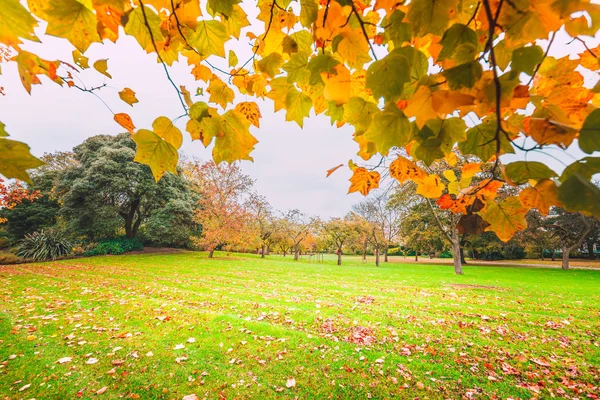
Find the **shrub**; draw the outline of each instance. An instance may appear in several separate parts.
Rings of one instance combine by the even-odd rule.
[[[59,231],[50,229],[51,230],[41,230],[33,233],[25,235],[24,239],[20,241],[16,248],[16,255],[23,258],[38,261],[54,260],[60,257],[64,257],[70,255],[73,247],[70,241]]]
[[[127,252],[144,249],[141,241],[137,238],[118,237],[118,238],[102,240],[96,246],[91,249],[87,250],[82,254],[85,256],[89,256],[104,255],[108,254],[117,255],[123,254]]]
[[[8,252],[0,252],[0,265],[5,265],[22,263],[26,261],[22,258],[12,253]]]
[[[525,258],[526,253],[525,252],[524,248],[517,244],[508,242],[510,243],[505,245],[502,252],[503,254],[503,258],[509,260],[517,260]]]

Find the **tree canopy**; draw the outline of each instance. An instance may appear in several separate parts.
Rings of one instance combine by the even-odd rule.
[[[252,159],[251,153],[258,141],[249,129],[260,125],[261,111],[253,98],[272,100],[275,111],[284,110],[287,120],[301,125],[313,113],[327,115],[335,126],[352,125],[358,153],[347,165],[353,170],[349,192],[367,193],[378,186],[383,172],[402,182],[414,180],[417,193],[460,215],[478,214],[503,241],[527,226],[525,213],[533,207],[546,214],[552,205],[600,217],[600,190],[590,181],[600,170],[600,158],[593,155],[600,149],[600,86],[584,82],[583,71],[599,71],[598,50],[585,44],[600,29],[600,6],[585,0],[534,1],[530,0],[413,0],[409,2],[382,0],[259,0],[257,18],[247,16],[250,5],[233,0],[4,0],[0,12],[0,54],[2,62],[16,63],[23,86],[28,92],[43,79],[102,97],[105,85],[87,87],[77,75],[89,67],[110,80],[110,64],[120,60],[88,59],[86,51],[99,43],[119,40],[120,35],[132,36],[143,50],[156,56],[172,86],[183,115],[156,116],[152,126],[139,129],[125,112],[114,112],[114,120],[130,133],[136,145],[135,160],[148,165],[157,181],[167,172],[175,173],[183,134],[176,124],[181,121],[191,138],[211,147],[215,163]],[[27,145],[10,139],[0,123],[0,174],[28,181],[27,170],[43,163],[31,155]],[[517,161],[501,166],[498,158],[507,153],[566,149],[577,146],[586,156],[573,160],[560,174],[541,162]],[[66,39],[73,47],[72,60],[45,59],[29,50],[28,42],[43,42],[46,35]],[[477,157],[477,161],[463,166],[459,174],[431,171],[426,167],[441,159],[451,166],[456,163],[456,152]],[[185,61],[199,86],[191,90],[176,83],[171,73],[172,64]],[[587,49],[582,53],[558,58],[548,55],[557,41],[578,41]],[[225,51],[231,42],[245,43],[250,40],[250,58],[240,58],[233,50]],[[498,198],[495,193],[504,185],[526,186],[520,195]],[[137,104],[134,87],[120,90],[123,107]],[[391,162],[368,168],[367,161],[375,157],[391,157]],[[190,94],[195,91],[203,100],[194,102]],[[480,180],[469,179],[479,172]]]

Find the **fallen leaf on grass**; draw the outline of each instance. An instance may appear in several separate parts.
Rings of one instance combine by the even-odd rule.
[[[190,337],[187,341],[187,343],[192,343],[196,342],[196,339],[192,337]]]
[[[105,387],[103,387],[95,392],[97,394],[95,395],[100,395],[104,393],[105,393],[108,388],[106,385]]]
[[[530,359],[532,362],[538,365],[546,367],[550,367],[550,364],[547,362],[539,359],[535,359],[534,358]]]
[[[174,348],[174,350],[179,350],[184,348],[186,347],[182,344],[177,344]]]
[[[150,352],[146,353],[147,358],[148,357],[152,357],[154,355],[152,351],[148,351]]]
[[[20,392],[25,390],[29,388],[31,385],[32,384],[27,384],[25,385],[19,389]]]
[[[72,361],[72,357],[63,357],[56,361],[56,363],[61,364],[67,363]]]
[[[89,365],[94,364],[98,362],[98,359],[94,358],[90,358],[86,361],[86,365],[87,364]]]
[[[189,394],[191,395],[187,395],[182,398],[182,400],[199,400],[199,397],[195,394]]]
[[[288,388],[291,388],[296,386],[296,383],[295,378],[291,377],[290,379],[289,377],[286,383],[286,387]]]

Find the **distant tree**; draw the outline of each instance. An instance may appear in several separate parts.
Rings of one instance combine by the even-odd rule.
[[[62,153],[54,159],[67,161],[56,161],[55,167],[46,173],[54,174],[58,171],[56,189],[62,205],[60,215],[65,219],[70,230],[79,235],[84,235],[94,240],[113,236],[124,230],[126,237],[136,237],[141,225],[157,211],[165,207],[171,202],[183,201],[188,203],[193,201],[183,179],[173,174],[166,174],[157,184],[148,166],[135,162],[135,144],[128,133],[115,136],[101,135],[92,137],[74,148],[74,160]]]
[[[344,247],[351,239],[359,234],[357,227],[351,217],[348,216],[344,218],[332,218],[327,222],[321,225],[328,240],[335,248],[337,256],[337,265],[342,265],[342,256]]]
[[[313,220],[298,210],[294,209],[287,212],[281,217],[282,229],[286,236],[291,240],[294,252],[294,260],[298,260],[299,257],[300,245],[308,236],[313,226]]]
[[[275,227],[274,233],[271,237],[273,241],[273,246],[279,250],[285,258],[289,252],[290,253],[294,246],[294,244],[287,234],[285,230],[286,223],[281,219],[275,219],[274,223]]]
[[[57,215],[60,207],[58,202],[44,194],[42,197],[32,200],[25,199],[11,209],[5,208],[0,211],[0,219],[5,219],[5,228],[12,240],[18,240],[23,239],[26,235],[47,227],[51,227],[55,225],[57,221]]]
[[[431,256],[442,251],[446,248],[445,244],[446,240],[435,219],[435,217],[426,201],[421,201],[412,206],[410,214],[402,221],[402,229],[405,245],[409,247],[415,251],[415,261],[418,261],[419,254],[427,254]],[[439,216],[441,224],[447,225],[447,215]]]
[[[264,196],[253,193],[248,200],[248,211],[250,212],[252,219],[252,223],[255,225],[260,245],[260,250],[261,258],[265,258],[265,254],[269,251],[274,242],[274,234],[277,226],[276,226],[272,208]]]
[[[579,248],[584,240],[591,230],[591,225],[589,219],[580,213],[574,213],[568,212],[561,208],[557,207],[551,210],[549,215],[545,220],[546,227],[552,232],[554,237],[558,240],[562,253],[562,261],[561,266],[563,270],[569,270],[569,260],[571,252]]]
[[[204,248],[209,252],[208,257],[212,258],[216,249],[221,246],[229,246],[229,248],[241,248],[248,244],[249,240],[257,235],[251,224],[252,215],[248,208],[249,195],[253,185],[253,180],[242,172],[238,165],[224,163],[217,165],[212,160],[203,164],[195,163],[193,167],[194,171],[187,174],[194,176],[194,181],[200,192],[199,206],[194,215],[194,221],[202,226],[202,234],[196,241],[198,245]]]
[[[13,209],[24,202],[31,202],[41,197],[41,193],[38,191],[28,189],[19,181],[11,183],[7,182],[0,177],[0,211],[5,211],[2,213],[7,215],[6,212]],[[5,216],[0,215],[0,224],[1,224],[7,221]]]

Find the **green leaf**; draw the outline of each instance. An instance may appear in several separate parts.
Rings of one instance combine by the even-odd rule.
[[[233,6],[240,2],[240,0],[208,0],[208,7],[209,11],[212,11],[211,15],[215,15],[216,13],[220,13],[227,17],[231,16],[234,13]]]
[[[429,62],[427,56],[423,53],[412,46],[403,46],[405,47],[396,48],[390,53],[394,55],[399,55],[404,57],[408,60],[410,67],[410,82],[413,83],[418,82],[421,78],[427,74],[429,67]]]
[[[392,41],[395,47],[399,47],[405,42],[409,42],[411,39],[411,26],[409,23],[403,22],[405,15],[402,11],[395,9],[391,15],[385,17],[382,22],[382,26],[386,26],[385,33],[384,33],[388,41]]]
[[[402,94],[405,84],[411,81],[411,65],[408,59],[403,55],[392,52],[382,59],[374,62],[369,66],[366,76],[366,87],[372,91],[373,95],[376,99],[382,97],[387,101],[395,100]]]
[[[27,172],[28,169],[36,168],[44,164],[41,160],[31,155],[29,146],[24,143],[8,139],[2,138],[0,141],[0,174],[8,178],[18,179],[30,183],[32,182]],[[7,135],[2,124],[1,129],[5,136]]]
[[[339,121],[343,121],[344,119],[344,112],[345,114],[344,107],[348,104],[342,105],[337,105],[335,101],[329,101],[328,104],[328,108],[325,112],[325,116],[326,115],[330,117],[330,124],[332,125],[337,122]]]
[[[300,22],[305,28],[310,28],[317,18],[318,10],[318,2],[315,0],[300,0],[301,9],[300,10]]]
[[[291,39],[297,44],[298,50],[299,53],[312,54],[313,50],[312,45],[313,47],[313,36],[309,31],[305,30],[301,30],[287,36]]]
[[[297,82],[301,84],[307,83],[309,76],[310,71],[307,69],[308,63],[308,56],[303,53],[295,53],[286,64],[283,65],[283,70],[287,71],[288,82],[292,83]]]
[[[587,154],[591,154],[596,151],[600,150],[600,109],[596,109],[589,114],[585,120],[581,129],[579,136],[579,145],[582,150]]]
[[[223,16],[221,19],[224,26],[228,35],[231,35],[238,40],[242,29],[250,24],[244,11],[238,4],[233,6],[233,13],[227,17]]]
[[[205,117],[209,117],[208,109],[209,111],[209,106],[204,102],[196,102],[191,106],[189,110],[189,114],[191,118],[196,120],[199,122]]]
[[[311,73],[309,83],[314,86],[324,83],[321,77],[321,73],[324,72],[332,73],[336,70],[333,68],[340,63],[338,60],[334,59],[331,55],[327,54],[320,54],[309,61],[307,68]]]
[[[97,32],[97,20],[91,0],[62,0],[50,2],[51,6],[45,10],[48,20],[48,26],[46,30],[46,34],[67,39],[74,46],[81,52],[85,52],[93,42],[101,42],[100,37]]]
[[[4,44],[8,47],[18,48],[21,43],[21,38],[33,41],[40,42],[33,30],[37,25],[36,21],[23,5],[17,0],[4,0],[0,9],[0,43]]]
[[[477,33],[465,25],[457,23],[451,26],[444,34],[440,43],[443,47],[440,52],[437,60],[440,61],[447,59],[453,59],[458,62],[467,62],[473,60],[474,57],[469,58],[464,56],[464,45],[474,50],[468,54],[475,54],[475,50],[478,44]]]
[[[136,154],[134,161],[148,165],[151,170],[157,182],[167,171],[177,175],[177,168],[178,156],[177,149],[170,143],[166,141],[154,132],[144,129],[139,129],[132,137],[137,146]]]
[[[544,54],[543,50],[538,46],[529,46],[527,47],[522,47],[514,50],[512,54],[512,69],[518,71],[524,72],[531,76],[533,75],[535,68],[538,64],[542,62]]]
[[[576,161],[565,168],[562,173],[559,179],[562,182],[566,181],[569,177],[575,174],[578,174],[582,176],[586,179],[590,179],[596,174],[600,173],[600,157],[586,157],[582,159],[577,161]]]
[[[510,63],[512,58],[512,51],[506,43],[506,41],[502,40],[494,47],[495,56],[498,67],[502,70],[506,69]]]
[[[427,166],[431,165],[435,161],[444,157],[445,155],[441,148],[442,141],[437,137],[433,137],[423,141],[417,142],[412,146],[411,150],[411,154],[418,160],[423,161]],[[424,125],[423,130],[431,129]]]
[[[313,103],[311,97],[299,91],[292,86],[288,91],[285,99],[286,117],[286,121],[295,121],[302,129],[303,125],[303,119],[309,116]]]
[[[436,35],[441,36],[444,32],[450,21],[450,15],[457,12],[457,0],[414,0],[411,5],[408,15],[408,19],[412,24],[413,33],[417,36],[424,36],[430,33]]]
[[[516,161],[506,165],[506,170],[505,170],[507,177],[517,184],[525,184],[529,179],[538,181],[544,179],[548,179],[557,177],[557,174],[544,164],[540,162]]]
[[[351,97],[348,102],[343,107],[343,119],[350,124],[354,126],[357,132],[363,132],[367,130],[371,124],[373,119],[373,115],[380,111],[377,105],[371,101],[367,101],[359,97]]]
[[[253,161],[253,158],[249,155],[258,141],[249,131],[250,123],[246,117],[237,110],[229,110],[222,116],[221,123],[221,130],[220,134],[216,136],[215,145],[212,153],[215,163],[219,163],[225,161],[230,163],[240,160],[248,160]]]
[[[282,55],[278,53],[273,52],[266,57],[260,60],[257,64],[260,71],[265,73],[273,78],[280,73],[281,67],[284,61]]]
[[[481,64],[475,60],[446,70],[441,73],[447,80],[451,90],[457,90],[464,87],[468,88],[472,88],[481,77],[483,70]]]
[[[374,143],[378,152],[385,157],[391,148],[405,146],[409,142],[411,135],[411,125],[408,119],[400,109],[396,105],[394,102],[389,102],[384,109],[373,115],[373,122],[364,134],[365,138]]]
[[[161,20],[154,10],[149,7],[145,6],[142,11],[142,7],[138,7],[132,10],[128,15],[128,20],[124,28],[125,33],[134,37],[142,48],[148,53],[154,52],[155,50],[152,40],[153,38],[156,43],[164,40],[163,35],[160,28]],[[144,17],[144,12],[150,29],[147,28]]]
[[[574,173],[561,184],[558,188],[558,199],[568,211],[578,211],[593,215],[597,218],[600,218],[600,189],[582,175]]]
[[[229,37],[223,24],[216,20],[203,20],[199,22],[195,33],[188,38],[188,41],[198,52],[203,60],[211,55],[214,55],[225,58],[225,42]]]
[[[485,119],[481,124],[472,128],[467,131],[467,140],[463,142],[459,143],[459,149],[464,154],[472,154],[477,156],[484,162],[489,161],[491,157],[496,154],[496,141],[494,140],[496,133],[497,126],[495,117],[491,117]],[[510,153],[514,153],[514,150],[510,142],[505,135],[501,134],[499,135],[500,143],[500,154]]]

